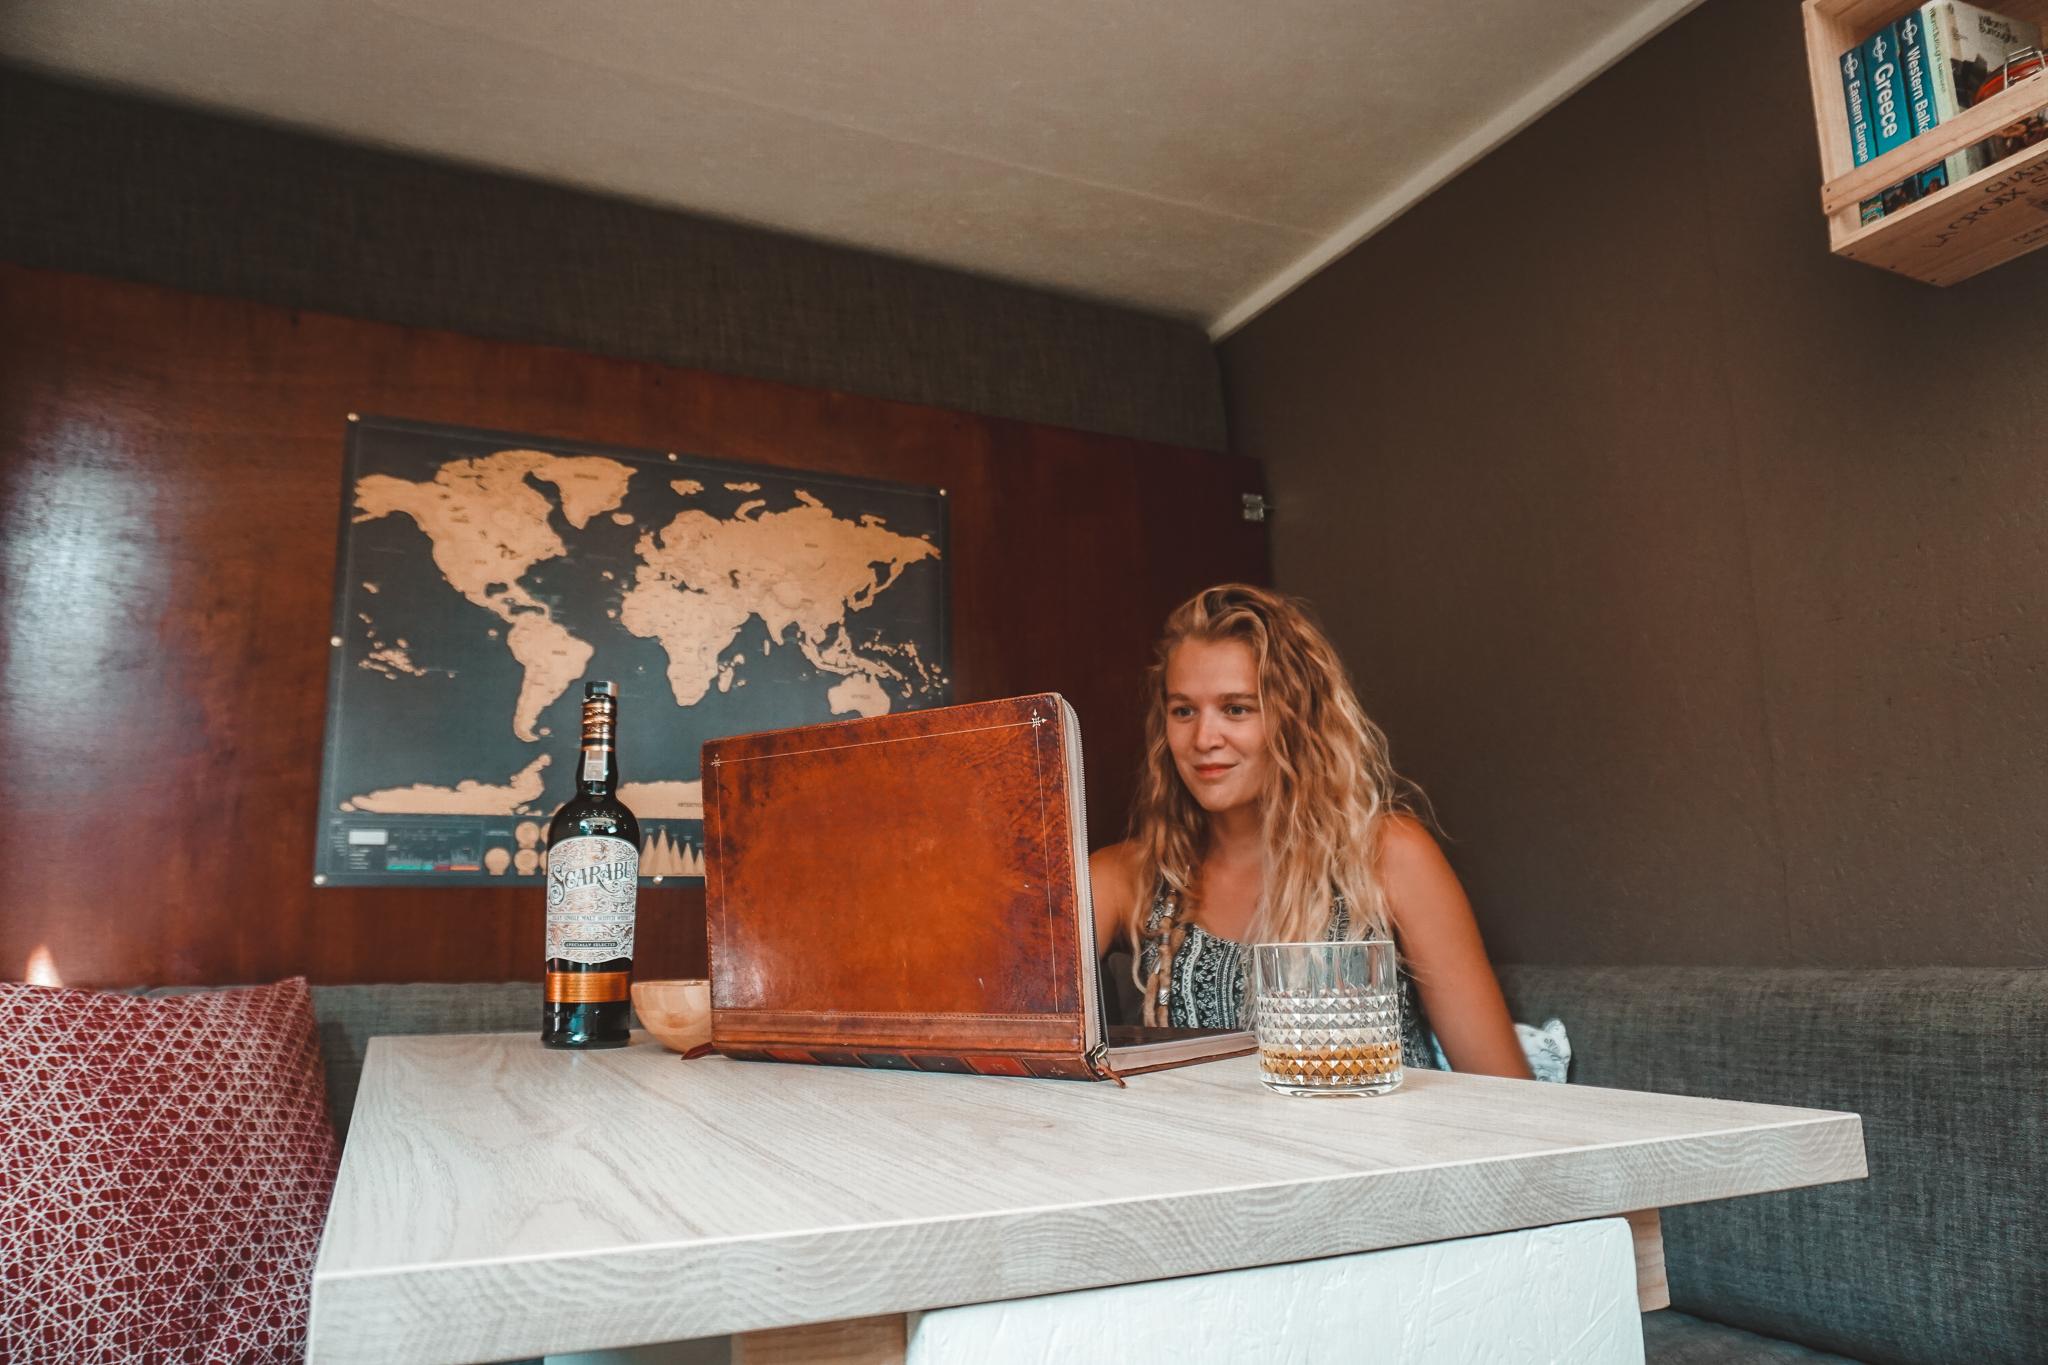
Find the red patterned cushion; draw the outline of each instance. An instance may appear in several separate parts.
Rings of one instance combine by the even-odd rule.
[[[311,1270],[338,1166],[310,998],[303,978],[274,985],[157,1000],[0,982],[0,1361],[295,1362],[303,1357]]]

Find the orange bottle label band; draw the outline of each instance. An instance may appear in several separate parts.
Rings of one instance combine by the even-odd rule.
[[[629,972],[601,972],[579,973],[550,971],[545,974],[545,1002],[569,1004],[623,1002],[629,998]]]

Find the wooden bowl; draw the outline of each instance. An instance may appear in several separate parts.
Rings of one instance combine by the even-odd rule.
[[[631,986],[632,1005],[641,1025],[667,1048],[679,1052],[686,1052],[709,1041],[711,1033],[709,981],[700,979],[635,981]]]

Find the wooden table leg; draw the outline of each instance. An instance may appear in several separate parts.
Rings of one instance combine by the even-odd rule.
[[[732,1365],[903,1365],[907,1347],[907,1316],[894,1314],[738,1334],[732,1338]]]
[[[1633,1237],[1639,1306],[1645,1312],[1666,1308],[1670,1303],[1664,1260],[1660,1212],[1655,1208],[1625,1213]]]

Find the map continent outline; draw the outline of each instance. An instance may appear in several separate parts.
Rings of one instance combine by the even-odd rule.
[[[316,884],[444,884],[538,877],[538,829],[573,789],[577,683],[610,675],[622,688],[621,797],[643,823],[643,877],[702,876],[702,806],[696,747],[713,736],[950,702],[947,513],[943,490],[864,478],[370,417],[350,420],[337,570]]]

